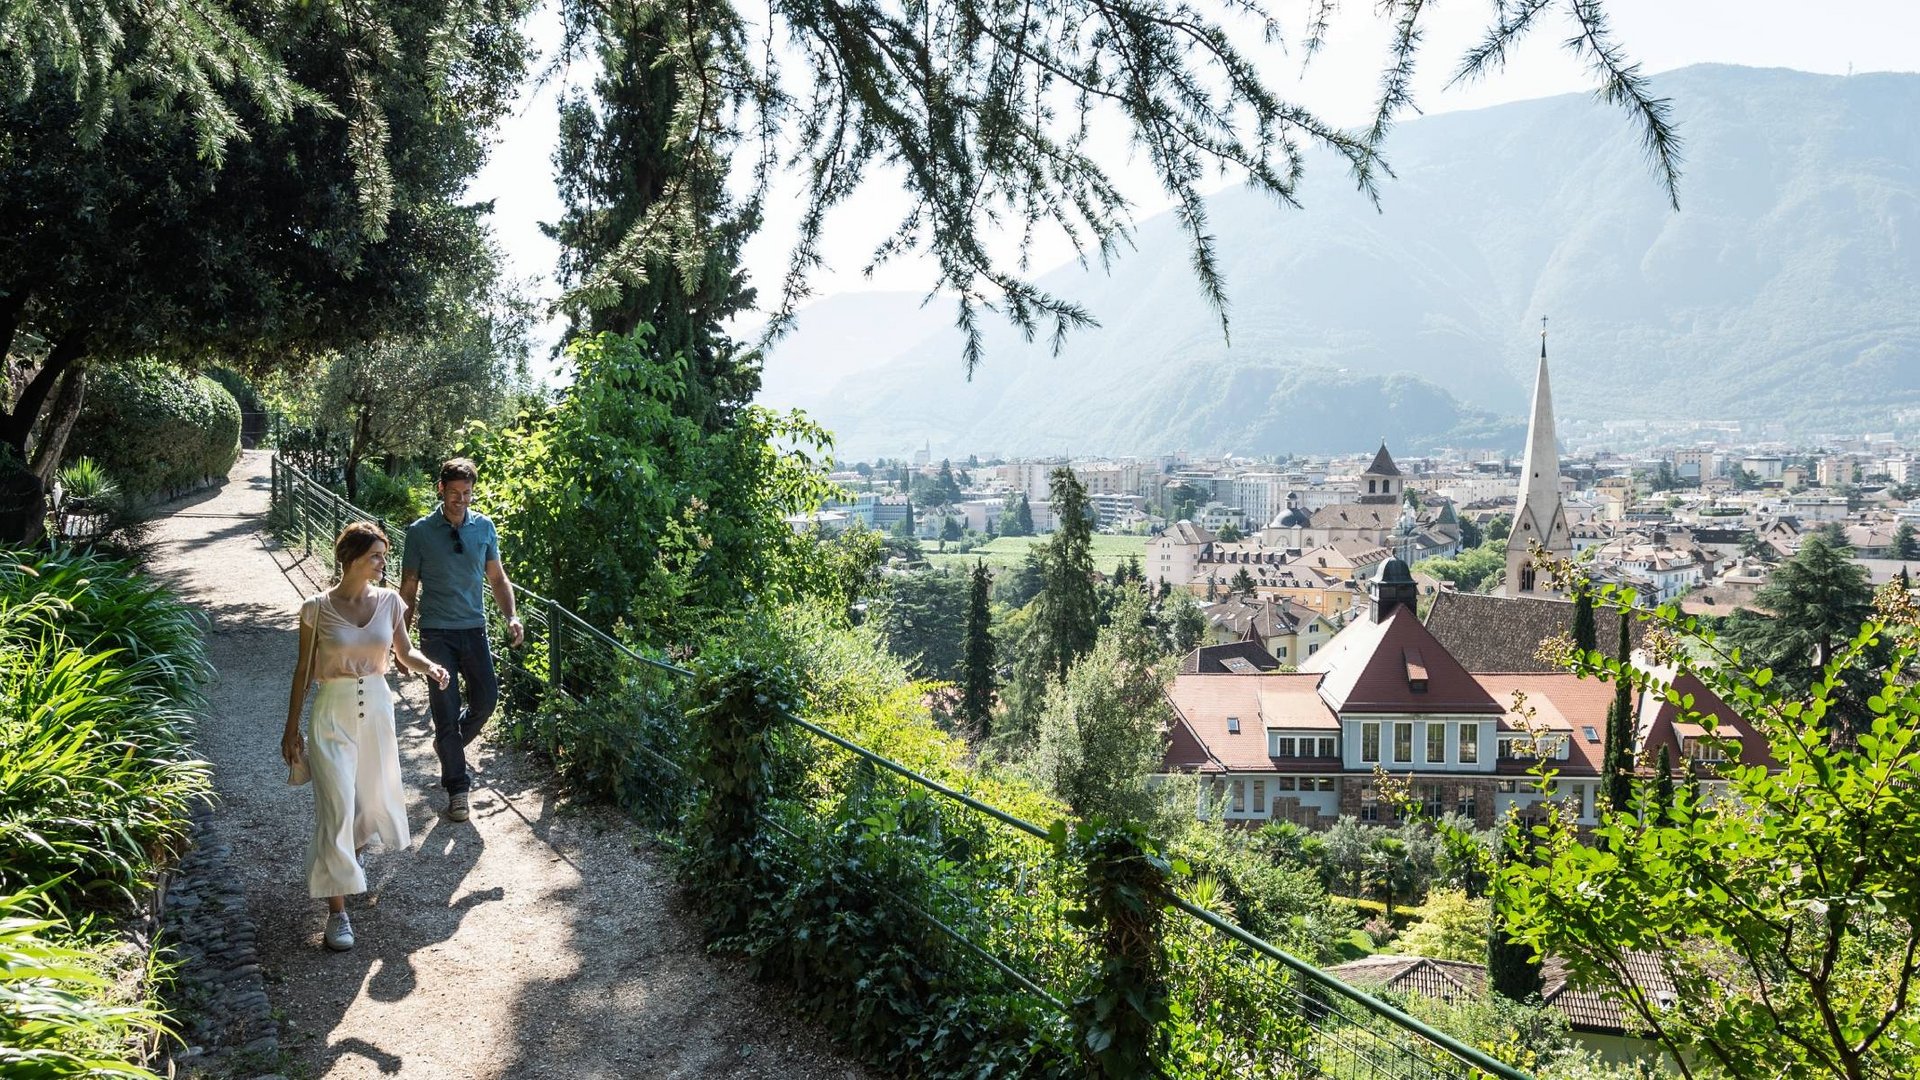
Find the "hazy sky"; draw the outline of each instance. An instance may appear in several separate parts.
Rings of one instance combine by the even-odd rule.
[[[1920,3],[1915,0],[1609,0],[1607,7],[1617,37],[1649,73],[1708,61],[1831,73],[1920,69]],[[560,209],[551,180],[557,86],[552,82],[528,92],[502,128],[491,160],[469,189],[474,198],[495,200],[493,226],[517,278],[537,279],[538,294],[550,298],[558,291],[549,278],[557,250],[539,231],[539,222],[556,218]],[[1436,7],[1429,20],[1415,102],[1428,114],[1589,89],[1593,81],[1560,42],[1568,35],[1561,16],[1538,29],[1504,72],[1465,88],[1442,89],[1456,59],[1490,19],[1491,0],[1459,0]],[[1356,126],[1368,117],[1387,43],[1387,25],[1373,16],[1369,0],[1349,0],[1335,22],[1330,44],[1305,71],[1283,56],[1268,67],[1270,86],[1338,123]],[[923,263],[896,263],[869,281],[857,274],[873,244],[897,221],[905,205],[883,174],[879,174],[829,221],[826,251],[830,267],[815,280],[819,294],[862,289],[925,289],[932,279]],[[784,271],[794,218],[775,214],[745,253],[749,273],[769,303]],[[1143,220],[1167,204],[1134,170],[1129,188]],[[1270,0],[1269,7],[1291,33],[1298,35],[1307,0]],[[549,11],[536,15],[532,35],[546,48],[558,38],[557,18]],[[1035,261],[1042,271],[1072,255],[1065,243],[1052,243]],[[769,206],[791,206],[794,199],[776,194]],[[592,74],[577,67],[569,74],[584,81]]]

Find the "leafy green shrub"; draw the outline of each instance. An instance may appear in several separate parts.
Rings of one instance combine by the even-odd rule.
[[[59,471],[58,478],[64,505],[82,507],[98,511],[106,509],[119,495],[119,487],[105,469],[91,458],[80,457]]]
[[[187,608],[133,574],[127,564],[65,554],[33,561],[0,559],[0,891],[37,887],[64,910],[113,898],[130,900],[144,887],[152,869],[184,840],[189,802],[209,790],[207,767],[191,755],[191,716],[181,708],[207,670],[196,624]]]
[[[157,1080],[153,1073],[126,1062],[164,1030],[157,1014],[147,1006],[111,1003],[117,992],[109,980],[93,969],[88,951],[54,939],[63,923],[49,916],[45,897],[32,890],[0,895],[0,1074],[16,1080],[63,1080],[72,1076]]]
[[[211,379],[187,375],[156,360],[103,364],[91,370],[84,407],[69,439],[68,454],[91,456],[120,481],[127,496],[135,500],[161,500],[215,478],[224,478],[239,455],[240,409],[232,394]]]
[[[202,616],[155,581],[137,573],[133,563],[74,552],[0,553],[0,620],[22,620],[15,624],[30,630],[36,620],[52,625],[70,646],[92,653],[114,652],[116,666],[135,671],[143,683],[177,705],[193,705],[198,690],[214,673],[205,656]]]
[[[359,469],[357,505],[366,512],[387,522],[390,529],[400,529],[425,515],[437,501],[432,484],[428,482],[423,474],[405,475],[391,474],[379,467],[363,463]]]

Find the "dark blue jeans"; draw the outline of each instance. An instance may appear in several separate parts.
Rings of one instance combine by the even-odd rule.
[[[444,690],[429,682],[429,699],[434,731],[434,746],[441,765],[441,783],[449,794],[469,791],[471,782],[463,748],[474,740],[495,709],[498,698],[498,683],[485,629],[444,630],[423,628],[420,632],[420,649],[427,657],[446,668],[451,678]]]

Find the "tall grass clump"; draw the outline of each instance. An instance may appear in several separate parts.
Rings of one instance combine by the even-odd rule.
[[[32,891],[0,895],[0,1075],[15,1080],[63,1080],[72,1076],[153,1080],[155,1073],[127,1062],[164,1033],[160,1017],[147,1005],[119,1003],[113,982],[98,971],[88,950],[60,938],[65,924],[49,916],[44,896]]]
[[[196,613],[128,563],[65,551],[50,553],[0,553],[0,1077],[151,1076],[137,1065],[162,1030],[159,1016],[144,1002],[130,1002],[105,957],[117,952],[116,921],[128,915],[186,841],[191,803],[210,789],[208,770],[192,753],[192,710],[210,673]],[[144,985],[153,981],[153,957],[149,956]]]

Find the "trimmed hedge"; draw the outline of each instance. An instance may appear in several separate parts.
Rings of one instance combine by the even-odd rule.
[[[126,496],[133,502],[160,501],[203,486],[206,481],[225,477],[239,454],[241,411],[232,394],[210,378],[190,375],[154,360],[95,365],[90,371],[84,407],[66,448],[66,460],[92,456],[120,485]]]

